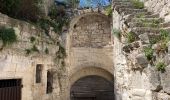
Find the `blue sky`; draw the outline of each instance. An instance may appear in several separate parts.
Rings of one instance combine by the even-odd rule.
[[[106,6],[110,5],[110,1],[112,0],[80,0],[79,5],[80,8],[89,7],[95,8],[96,7],[99,5],[100,6]],[[68,2],[71,0],[55,0],[57,1],[64,2]]]
[[[79,7],[83,7],[81,8],[86,7],[90,7],[94,8],[98,6],[98,5],[101,6],[107,6],[111,3],[109,1],[111,0],[80,0]]]

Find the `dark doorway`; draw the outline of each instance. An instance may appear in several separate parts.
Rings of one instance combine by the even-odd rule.
[[[21,83],[21,79],[8,79],[4,80],[0,80],[0,100],[21,100],[21,89],[22,87]]]
[[[71,88],[70,94],[71,96],[71,100],[115,100],[114,97],[114,87],[113,83],[110,82],[103,78],[99,76],[89,76],[82,78],[75,82]]]

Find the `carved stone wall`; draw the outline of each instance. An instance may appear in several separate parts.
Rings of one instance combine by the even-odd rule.
[[[94,14],[89,14],[89,15],[85,17],[81,17],[77,23],[73,26],[74,30],[73,28],[72,40],[71,42],[73,47],[85,47],[100,48],[105,46],[108,45],[111,39],[110,28],[110,23],[108,19],[106,21],[106,16],[101,16],[97,14],[96,15]]]
[[[22,89],[22,100],[56,100],[60,99],[60,89],[58,77],[56,77],[58,73],[56,72],[60,70],[60,65],[57,61],[54,61],[55,55],[58,51],[59,50],[59,46],[57,46],[57,43],[59,36],[52,32],[50,32],[50,35],[57,41],[53,43],[53,41],[49,39],[49,37],[45,35],[43,31],[37,27],[26,22],[17,20],[9,17],[0,13],[0,26],[14,28],[15,32],[17,36],[17,42],[11,45],[4,47],[0,52],[0,80],[5,79],[21,79],[22,81],[23,88]],[[47,81],[47,70],[52,70],[52,68],[55,73],[54,75],[55,77],[53,83],[54,81],[53,87],[53,91],[50,95],[46,93]],[[36,83],[36,66],[37,64],[41,64],[43,68],[42,69],[42,78],[41,76],[42,81],[40,83]],[[33,47],[37,47],[37,51],[32,50]],[[46,48],[47,50],[48,48],[49,54],[45,53]],[[31,41],[31,38],[35,37],[35,41]],[[28,55],[28,50],[32,51],[31,52],[30,51]],[[2,41],[0,41],[1,43],[2,45]]]

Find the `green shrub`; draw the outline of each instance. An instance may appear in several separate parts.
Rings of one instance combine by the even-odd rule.
[[[30,36],[30,39],[31,43],[35,42],[36,38],[32,36],[31,38]]]
[[[134,33],[130,32],[127,34],[127,37],[128,43],[131,43],[135,41],[135,37]]]
[[[39,52],[38,48],[34,45],[33,46],[31,49],[31,51],[38,52]]]
[[[165,71],[166,64],[162,61],[159,61],[156,65],[157,70],[163,72]]]
[[[0,12],[1,12],[10,16],[11,17],[12,17],[23,20],[35,22],[43,15],[40,5],[40,3],[43,1],[41,0],[0,0]]]
[[[138,0],[130,0],[133,4],[133,6],[137,9],[143,9],[144,7],[144,3]]]
[[[113,35],[117,37],[118,38],[122,37],[121,36],[121,31],[117,29],[113,29]]]
[[[56,52],[57,58],[62,59],[66,57],[66,52],[64,47],[60,44],[59,45],[59,49],[57,53]]]
[[[154,37],[151,37],[149,40],[151,44],[151,45],[155,44],[161,40],[162,39],[158,36]]]
[[[110,4],[107,8],[106,6],[105,12],[106,10],[106,15],[108,16],[112,16],[112,6]]]
[[[144,18],[145,16],[145,14],[144,13],[140,13],[136,15],[136,18]]]
[[[32,52],[31,49],[25,49],[26,53],[26,55],[28,55]]]
[[[160,30],[161,40],[164,40],[169,41],[170,39],[170,33],[166,30],[162,30],[164,29]]]
[[[37,45],[33,45],[32,48],[28,49],[25,49],[27,55],[28,55],[34,52],[38,52],[39,54],[39,51],[37,47],[35,46]]]
[[[153,52],[154,52],[152,48],[150,47],[145,47],[144,50],[145,55],[147,59],[147,60],[151,61],[153,57]]]
[[[47,47],[45,50],[46,55],[47,54],[49,54],[49,49]]]
[[[12,44],[17,41],[17,34],[16,36],[15,32],[13,28],[6,28],[4,27],[0,29],[0,38],[3,42],[4,47],[5,45],[9,45]]]

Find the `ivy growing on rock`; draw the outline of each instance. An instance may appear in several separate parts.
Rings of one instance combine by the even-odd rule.
[[[0,41],[1,39],[3,43],[3,47],[4,46],[12,44],[17,41],[17,35],[15,34],[15,30],[13,28],[9,28],[4,27],[0,28]]]
[[[166,65],[163,61],[159,61],[158,63],[157,61],[156,67],[158,71],[164,72],[165,70]]]

